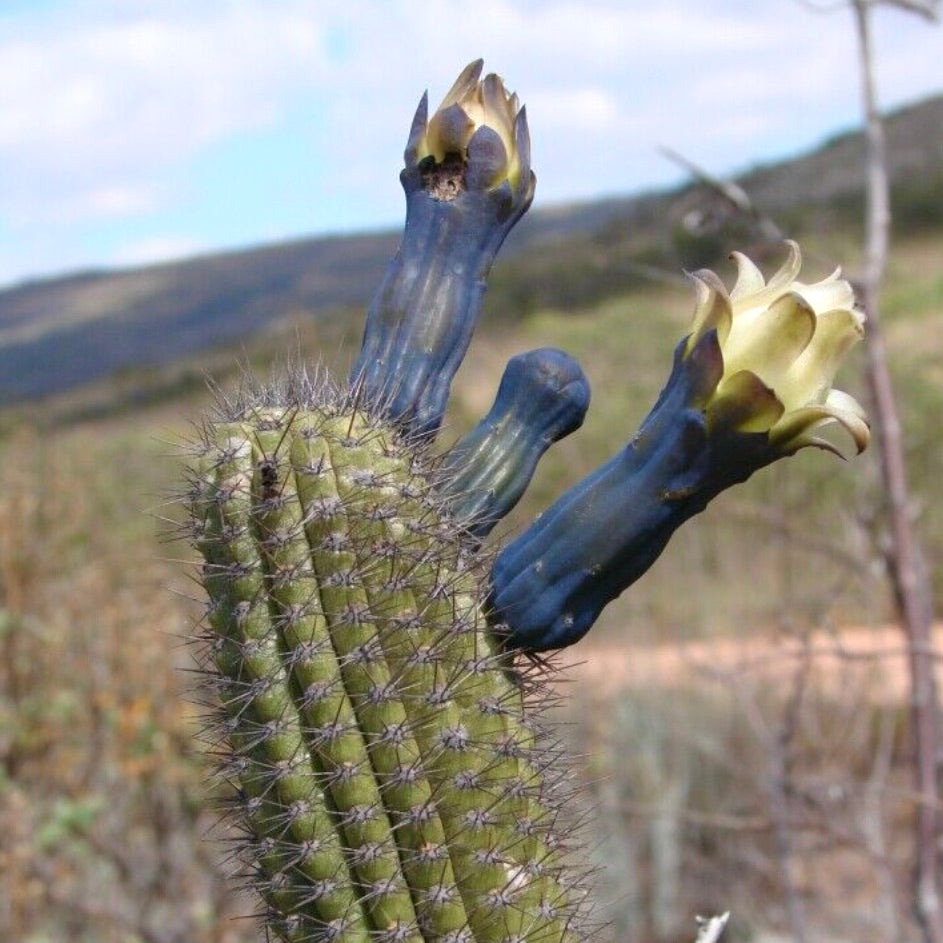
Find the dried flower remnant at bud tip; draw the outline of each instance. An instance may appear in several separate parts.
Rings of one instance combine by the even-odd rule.
[[[855,306],[852,288],[838,269],[821,281],[807,285],[797,280],[802,261],[799,246],[789,241],[787,260],[767,282],[755,264],[742,253],[732,253],[738,276],[730,292],[716,274],[706,269],[692,274],[698,297],[692,331],[686,345],[686,357],[699,345],[718,349],[707,356],[721,356],[724,370],[705,406],[708,428],[767,433],[770,446],[785,455],[809,445],[837,452],[835,445],[815,434],[824,426],[837,424],[850,434],[859,453],[867,447],[871,435],[864,411],[852,396],[830,387],[835,373],[850,348],[863,336],[865,318]],[[707,336],[713,331],[717,341]]]
[[[423,96],[414,120],[405,154],[406,167],[421,165],[424,187],[434,198],[445,201],[455,200],[465,189],[494,190],[506,185],[517,198],[532,194],[533,182],[530,166],[530,146],[525,107],[521,107],[517,95],[507,91],[501,78],[493,73],[480,80],[484,62],[479,59],[469,64],[459,76],[432,117],[427,121],[428,98]]]

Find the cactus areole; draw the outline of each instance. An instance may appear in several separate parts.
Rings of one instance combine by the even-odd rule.
[[[404,239],[368,311],[362,349],[346,386],[298,370],[271,387],[247,391],[203,423],[191,467],[188,507],[208,601],[200,652],[217,711],[217,740],[248,874],[262,901],[266,931],[289,943],[574,943],[588,935],[583,874],[568,845],[566,764],[541,722],[542,668],[519,653],[559,648],[584,635],[604,605],[651,565],[675,529],[721,490],[802,445],[828,445],[810,430],[838,422],[864,447],[868,429],[857,403],[828,388],[839,356],[862,329],[838,275],[815,287],[797,284],[798,249],[769,284],[740,256],[740,283],[729,296],[715,275],[700,273],[695,329],[676,351],[674,369],[654,410],[625,450],[572,490],[495,558],[480,542],[518,500],[546,448],[582,424],[590,389],[580,367],[564,352],[544,348],[512,358],[489,414],[443,457],[430,449],[478,315],[486,277],[503,239],[532,201],[534,185],[525,112],[494,74],[481,79],[481,61],[467,67],[430,120],[424,96],[410,130],[402,179],[408,205]],[[724,346],[733,322],[738,332],[736,372],[725,371]],[[751,355],[774,362],[773,384]],[[781,382],[794,392],[785,407],[774,384]],[[835,303],[817,312],[814,299]]]

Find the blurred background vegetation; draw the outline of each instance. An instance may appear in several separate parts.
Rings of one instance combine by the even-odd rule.
[[[91,273],[0,292],[0,593],[0,939],[30,943],[65,940],[111,943],[216,943],[257,939],[251,901],[231,881],[226,846],[211,805],[222,786],[209,782],[197,737],[201,715],[186,640],[202,611],[190,548],[175,539],[188,436],[212,400],[206,381],[232,391],[246,370],[264,376],[289,358],[322,363],[342,377],[359,344],[363,305],[396,241],[394,233],[279,246],[124,273]],[[910,824],[916,807],[907,767],[909,745],[904,667],[883,568],[882,496],[874,454],[849,463],[808,450],[722,497],[678,535],[653,570],[611,607],[585,644],[566,654],[561,721],[579,759],[574,771],[591,853],[608,866],[598,880],[598,899],[613,941],[691,940],[695,913],[732,908],[731,940],[792,940],[802,926],[810,939],[904,941],[915,935],[908,902]],[[627,440],[659,391],[693,305],[681,271],[709,265],[732,277],[724,257],[736,247],[773,270],[783,254],[702,186],[533,213],[495,269],[482,325],[459,375],[443,442],[459,435],[488,408],[507,358],[527,348],[558,345],[578,357],[592,381],[594,400],[585,428],[549,452],[528,495],[495,539],[515,530]],[[943,505],[938,496],[943,405],[943,97],[899,113],[888,122],[896,227],[884,313],[905,430],[918,525],[940,602],[943,589]],[[860,262],[862,140],[847,134],[792,162],[751,171],[738,182],[804,246],[806,282],[841,264],[852,278]],[[837,383],[866,400],[854,358]]]

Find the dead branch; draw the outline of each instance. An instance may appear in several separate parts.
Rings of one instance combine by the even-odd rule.
[[[908,12],[914,13],[922,16],[929,21],[934,22],[938,21],[939,11],[939,4],[938,0],[881,0],[887,5],[899,8]]]
[[[767,815],[742,815],[703,811],[684,807],[679,809],[678,816],[685,824],[699,828],[707,828],[732,832],[767,832],[773,827]],[[619,802],[618,811],[622,814],[639,818],[652,818],[661,812],[662,806],[658,804],[638,802],[622,798]]]
[[[914,773],[916,789],[925,799],[917,808],[915,839],[915,909],[926,943],[943,943],[943,923],[937,854],[939,819],[936,808],[938,793],[936,756],[938,740],[938,698],[932,660],[924,654],[932,647],[932,605],[927,572],[910,514],[910,496],[901,430],[880,316],[880,294],[886,266],[890,225],[890,202],[884,129],[877,103],[870,15],[871,3],[866,0],[851,0],[858,37],[867,160],[867,219],[865,263],[859,289],[861,303],[869,319],[868,374],[879,441],[882,477],[887,497],[891,542],[887,566],[908,645],[915,756]]]
[[[784,232],[771,217],[759,210],[745,191],[735,181],[719,179],[679,152],[667,146],[658,148],[666,157],[686,170],[699,181],[720,195],[735,212],[753,221],[762,237],[769,242],[780,243],[786,238]]]
[[[911,518],[911,502],[901,429],[880,316],[880,295],[887,259],[890,223],[890,199],[883,123],[877,105],[870,20],[871,9],[878,1],[935,21],[939,10],[938,0],[850,0],[858,35],[865,127],[867,186],[865,267],[856,285],[859,300],[868,317],[867,370],[881,471],[887,502],[886,514],[891,534],[890,546],[884,560],[907,644],[915,750],[914,768],[915,790],[918,795],[916,831],[915,907],[926,943],[943,943],[943,906],[936,848],[940,824],[936,753],[939,740],[939,703],[933,671],[932,604],[927,569]],[[760,211],[740,187],[715,178],[688,159],[668,150],[664,151],[726,200],[734,209],[755,222],[761,234],[782,238],[782,231],[772,218]]]

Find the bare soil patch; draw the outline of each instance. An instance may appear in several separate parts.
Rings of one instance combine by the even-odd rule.
[[[891,625],[871,627],[848,627],[834,632],[818,631],[803,637],[754,635],[749,638],[729,637],[641,646],[630,643],[592,643],[564,651],[559,660],[563,680],[578,684],[582,692],[602,701],[613,697],[623,689],[637,687],[683,687],[711,681],[728,682],[733,678],[749,676],[752,681],[787,684],[801,663],[808,659],[810,678],[819,690],[838,695],[850,688],[865,693],[870,703],[885,705],[899,704],[907,700],[909,686],[906,640],[901,629]],[[934,651],[943,653],[943,622],[934,628]],[[940,679],[940,657],[937,653],[938,684]]]

